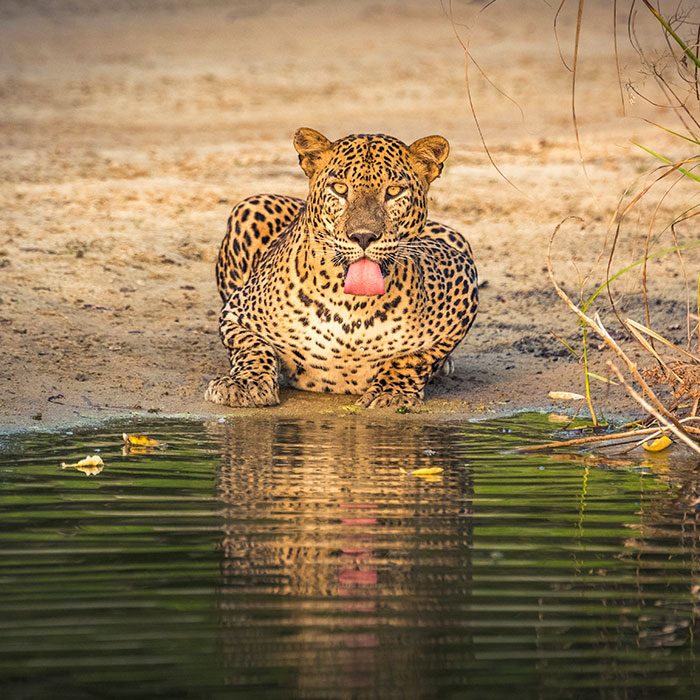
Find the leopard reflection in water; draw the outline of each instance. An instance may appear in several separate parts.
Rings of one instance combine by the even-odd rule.
[[[419,606],[428,620],[435,602],[442,596],[467,595],[471,585],[471,476],[462,463],[438,461],[445,474],[423,478],[409,475],[412,470],[434,466],[439,459],[428,446],[441,445],[441,428],[413,423],[387,430],[381,423],[349,420],[345,422],[257,420],[242,431],[237,424],[213,427],[224,432],[224,454],[216,485],[219,497],[227,503],[219,601],[228,667],[238,676],[247,659],[266,665],[259,655],[285,656],[296,669],[293,684],[300,688],[317,683],[324,670],[338,673],[334,688],[419,687],[412,658],[428,654],[430,642],[407,647],[399,643],[402,620]],[[266,613],[276,622],[261,627],[259,613],[246,594],[274,595],[279,603]],[[429,561],[434,570],[428,578],[416,572]]]

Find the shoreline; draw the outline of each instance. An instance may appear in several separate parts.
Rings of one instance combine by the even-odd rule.
[[[510,418],[529,413],[566,415],[574,419],[588,419],[585,405],[582,401],[525,403],[516,405],[483,407],[479,410],[470,409],[467,402],[457,399],[431,399],[423,407],[402,413],[393,408],[365,409],[356,406],[343,395],[314,395],[299,397],[290,395],[304,392],[282,389],[282,402],[279,406],[260,408],[229,408],[215,407],[211,410],[177,411],[151,411],[140,409],[103,408],[78,410],[72,407],[48,420],[18,420],[0,425],[0,438],[39,433],[58,433],[68,431],[91,431],[109,424],[122,424],[118,431],[130,432],[129,425],[174,421],[191,422],[216,421],[220,422],[247,421],[282,421],[355,419],[366,421],[426,422],[435,423],[447,422],[476,423],[495,419]],[[634,419],[628,408],[605,416],[612,425]],[[553,431],[558,424],[552,423]]]

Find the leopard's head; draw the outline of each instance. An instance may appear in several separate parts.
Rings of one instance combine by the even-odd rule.
[[[333,143],[314,129],[302,128],[295,133],[294,142],[302,168],[311,181],[307,203],[307,229],[315,245],[327,253],[333,264],[347,270],[351,264],[365,258],[378,263],[384,275],[408,256],[420,254],[420,242],[427,216],[427,194],[430,183],[439,176],[449,151],[448,141],[440,136],[427,136],[408,145],[393,137],[385,135],[350,135]]]

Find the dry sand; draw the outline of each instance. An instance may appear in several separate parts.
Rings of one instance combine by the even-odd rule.
[[[630,142],[637,139],[674,152],[657,131],[634,116],[622,117],[612,47],[610,2],[587,3],[577,103],[589,180],[579,164],[570,118],[570,74],[560,62],[552,29],[553,10],[543,2],[499,2],[480,16],[471,47],[485,72],[521,105],[524,115],[474,74],[474,95],[487,140],[499,165],[519,190],[506,183],[488,162],[466,103],[463,53],[439,2],[256,2],[49,0],[5,0],[0,7],[0,204],[0,426],[55,425],[132,410],[216,415],[227,411],[201,400],[208,380],[227,371],[226,357],[217,335],[218,302],[213,266],[229,209],[242,197],[264,191],[304,195],[307,185],[290,142],[297,126],[312,126],[334,139],[353,132],[386,132],[408,141],[435,132],[449,138],[453,149],[444,174],[432,187],[431,216],[465,231],[473,244],[483,286],[479,319],[456,355],[457,374],[429,388],[426,409],[436,414],[484,414],[550,406],[549,389],[581,391],[582,367],[551,334],[578,343],[577,325],[553,292],[544,272],[547,241],[555,225],[569,214],[583,217],[585,224],[569,224],[557,252],[562,279],[576,292],[576,269],[586,271],[599,252],[620,193],[654,163]],[[671,260],[655,263],[655,321],[659,330],[682,336],[684,286]],[[286,391],[277,412],[294,415],[339,410],[350,399]],[[629,227],[621,248],[620,265],[640,254],[646,230],[643,217]],[[630,405],[603,383],[594,386],[600,402],[610,410],[623,411]],[[560,24],[564,53],[570,57],[574,17],[565,11]],[[453,2],[459,24],[476,22],[476,4]],[[638,278],[619,287],[631,309],[639,311]],[[689,203],[674,193],[661,205],[661,219]],[[625,44],[621,57],[624,73],[635,78],[635,56]],[[636,104],[632,113],[663,120],[665,113]],[[605,374],[602,356],[595,359],[597,372]],[[590,281],[604,280],[599,265]],[[694,231],[679,231],[687,241]]]

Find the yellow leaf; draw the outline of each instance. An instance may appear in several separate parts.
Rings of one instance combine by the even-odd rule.
[[[104,463],[101,457],[97,455],[89,456],[75,463],[69,464],[64,462],[60,465],[62,469],[73,468],[82,472],[88,476],[93,476],[100,473],[104,467]]]
[[[442,473],[444,470],[443,468],[435,467],[428,468],[422,468],[414,470],[411,473],[412,476],[434,476]]]
[[[667,436],[662,436],[652,441],[648,441],[642,444],[642,446],[646,451],[653,452],[658,452],[663,450],[667,448],[672,444],[672,440]]]
[[[160,442],[157,440],[144,435],[130,435],[123,432],[123,439],[126,444],[131,446],[146,447],[156,447],[160,446]]]
[[[104,463],[101,457],[97,455],[92,456],[87,456],[83,459],[75,463],[69,464],[63,462],[61,466],[62,469],[69,468],[73,468],[87,466],[104,466]]]

